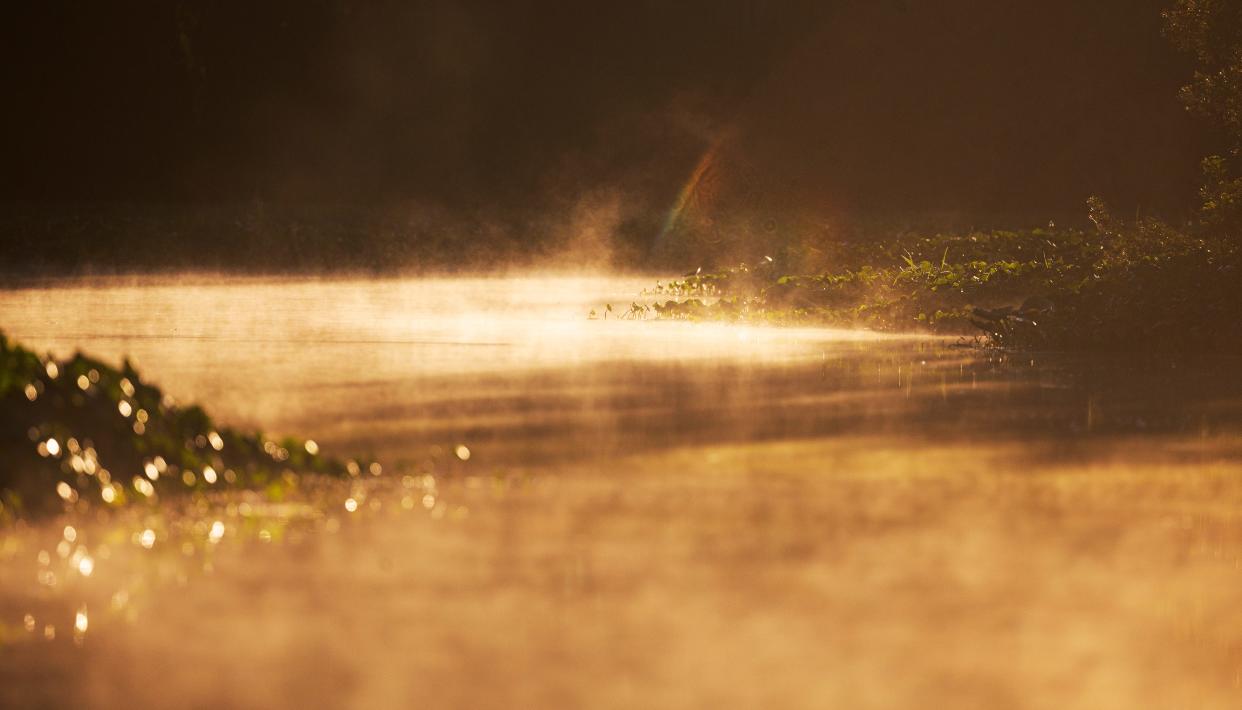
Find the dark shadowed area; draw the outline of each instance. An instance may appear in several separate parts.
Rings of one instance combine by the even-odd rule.
[[[939,227],[1040,225],[1051,219],[1082,219],[1085,196],[1100,193],[1122,212],[1175,213],[1187,207],[1207,138],[1175,98],[1190,66],[1160,35],[1160,0],[1108,0],[1104,2],[758,2],[577,4],[549,2],[360,2],[353,0],[230,2],[124,0],[108,3],[60,1],[19,4],[6,20],[2,74],[8,105],[2,146],[9,168],[1,179],[3,254],[9,263],[119,268],[147,263],[275,270],[290,266],[425,265],[563,253],[587,230],[588,252],[607,251],[633,267],[659,256],[661,235],[684,189],[693,187],[712,224],[777,222],[782,229],[844,231],[846,225],[883,221]]]

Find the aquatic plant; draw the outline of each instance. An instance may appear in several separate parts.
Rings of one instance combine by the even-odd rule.
[[[120,505],[143,501],[154,502],[161,496],[233,486],[260,488],[277,498],[285,486],[296,485],[299,473],[339,475],[358,470],[357,463],[344,464],[320,454],[317,442],[289,437],[279,439],[218,426],[200,406],[181,406],[154,385],[143,380],[128,360],[118,369],[79,353],[65,360],[40,356],[0,336],[0,518],[55,509],[59,506]]]

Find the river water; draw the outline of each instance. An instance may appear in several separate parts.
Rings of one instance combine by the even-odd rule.
[[[0,292],[0,327],[19,343],[63,356],[77,349],[113,362],[127,357],[178,400],[198,402],[225,424],[314,438],[327,454],[377,456],[385,471],[346,481],[303,479],[289,498],[237,491],[120,512],[79,514],[8,529],[0,543],[0,707],[86,707],[855,708],[1236,708],[1242,700],[1242,379],[1230,354],[1206,354],[1196,362],[1110,357],[1017,356],[960,347],[953,340],[840,331],[619,319],[649,280],[544,275],[497,278],[305,280],[185,278],[111,279]]]

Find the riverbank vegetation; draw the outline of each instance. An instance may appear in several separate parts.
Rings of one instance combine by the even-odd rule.
[[[1086,200],[1090,227],[923,234],[911,232],[835,246],[828,268],[806,268],[825,259],[814,243],[775,247],[758,261],[655,286],[653,312],[665,318],[712,318],[785,323],[802,322],[893,331],[920,330],[973,338],[975,342],[1020,349],[1101,350],[1212,349],[1242,344],[1239,310],[1242,299],[1242,10],[1229,1],[1181,0],[1164,13],[1166,33],[1177,47],[1194,57],[1198,69],[1180,96],[1187,109],[1214,120],[1223,134],[1222,154],[1204,158],[1198,206],[1190,217],[1175,223],[1149,217],[1119,220],[1099,196]]]
[[[884,242],[847,247],[838,252],[838,267],[808,274],[799,273],[789,257],[781,254],[713,273],[698,273],[652,289],[654,314],[667,318],[718,318],[756,322],[809,323],[887,331],[923,331],[972,338],[1000,347],[1026,349],[1115,349],[1200,348],[1242,342],[1236,307],[1242,302],[1242,260],[1236,240],[1210,230],[1176,229],[1155,219],[1123,224],[1111,216],[1102,202],[1094,199],[1090,210],[1096,230],[1050,229],[925,235],[905,234]]]
[[[156,501],[162,496],[205,492],[218,488],[238,486],[262,490],[276,500],[304,473],[339,475],[359,473],[358,462],[343,463],[320,454],[316,442],[291,438],[274,439],[257,432],[243,432],[216,425],[201,407],[180,405],[154,385],[143,380],[128,361],[117,369],[79,353],[68,359],[45,358],[0,336],[0,522],[22,514],[46,512],[62,507],[116,506]]]

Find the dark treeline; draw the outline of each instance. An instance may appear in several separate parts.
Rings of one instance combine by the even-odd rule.
[[[23,2],[7,10],[0,73],[6,89],[0,256],[10,270],[32,265],[81,268],[397,266],[555,251],[582,222],[607,231],[625,261],[649,259],[683,186],[713,143],[724,145],[716,170],[715,223],[809,229],[843,225],[869,214],[980,227],[1000,213],[1033,223],[1079,214],[1086,195],[1101,194],[1119,211],[1175,214],[1194,203],[1198,161],[1214,138],[1176,99],[1193,62],[1161,36],[1161,0],[946,2],[836,0],[599,3],[312,0],[115,0]],[[598,226],[584,206],[608,206]]]
[[[799,21],[812,11],[760,11],[761,3],[741,3],[732,11],[654,3],[582,7],[578,3],[360,2],[356,0],[30,2],[10,22],[15,59],[5,64],[19,99],[7,137],[20,171],[6,176],[5,197],[44,199],[390,202],[410,199],[459,206],[528,201],[535,190],[551,192],[562,177],[582,178],[589,172],[627,187],[633,162],[679,162],[666,151],[679,138],[681,162],[664,177],[675,183],[714,125],[691,125],[729,110],[729,103],[769,70],[772,56],[797,38]]]

